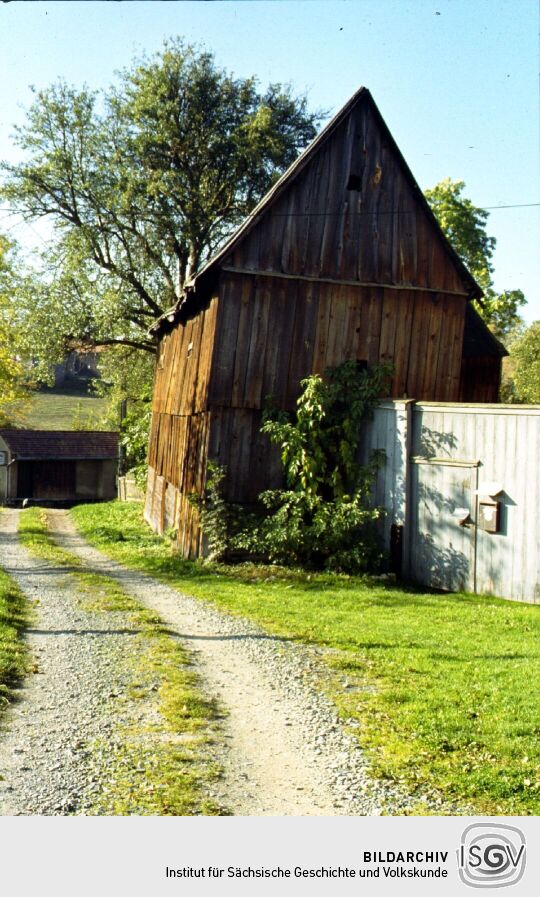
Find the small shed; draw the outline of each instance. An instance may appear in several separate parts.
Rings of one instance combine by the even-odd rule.
[[[279,451],[260,432],[262,411],[269,398],[276,409],[293,410],[304,378],[351,359],[363,365],[389,361],[393,367],[391,396],[447,402],[483,400],[488,388],[496,395],[500,375],[490,353],[498,351],[469,303],[483,294],[442,232],[368,90],[360,89],[272,188],[233,236],[192,280],[180,301],[152,327],[158,342],[145,516],[155,529],[177,528],[180,552],[193,557],[204,552],[196,510],[188,497],[204,488],[209,459],[227,468],[226,498],[250,505],[262,490],[280,485]],[[476,353],[484,354],[489,341],[488,361],[485,366]],[[466,334],[471,328],[483,338],[476,342]],[[476,377],[481,367],[483,380],[478,391]]]
[[[58,431],[11,429],[0,429],[0,501],[4,503],[25,499],[50,501],[93,501],[116,498],[116,480],[118,465],[118,436],[117,432],[97,431]]]

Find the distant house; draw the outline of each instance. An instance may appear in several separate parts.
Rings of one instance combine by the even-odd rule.
[[[226,498],[248,504],[263,490],[280,484],[279,453],[260,432],[262,410],[269,395],[276,409],[294,409],[302,378],[351,359],[363,366],[380,361],[393,364],[392,396],[444,402],[497,400],[503,349],[493,338],[469,302],[482,296],[481,290],[446,239],[367,89],[359,90],[267,194],[234,235],[190,282],[181,301],[153,326],[159,342],[150,441],[146,517],[155,529],[177,528],[180,551],[195,557],[203,551],[197,513],[188,496],[204,489],[208,460],[226,466]]]
[[[0,429],[0,502],[4,503],[12,501],[27,499],[50,501],[90,501],[116,498],[116,480],[118,464],[118,434],[114,432]]]
[[[91,381],[100,377],[98,366],[99,362],[99,351],[97,349],[89,351],[75,350],[70,352],[62,363],[54,366],[54,383],[55,387],[69,386],[77,386],[86,385]]]

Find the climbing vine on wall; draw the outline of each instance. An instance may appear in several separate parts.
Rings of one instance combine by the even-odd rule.
[[[206,494],[199,499],[202,527],[209,541],[210,552],[213,557],[225,556],[231,552],[241,552],[277,563],[358,573],[374,569],[381,558],[375,525],[383,510],[372,506],[370,496],[377,470],[384,461],[382,453],[374,453],[366,465],[357,460],[360,428],[387,387],[390,373],[388,366],[377,365],[366,371],[351,361],[327,370],[324,377],[313,375],[304,380],[295,415],[269,411],[264,416],[262,430],[274,444],[280,446],[284,477],[284,488],[264,491],[259,497],[259,512],[252,515],[230,506],[223,499],[220,487],[225,475],[222,468],[211,468]]]

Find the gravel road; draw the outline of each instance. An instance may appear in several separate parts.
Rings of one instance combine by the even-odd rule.
[[[222,726],[223,741],[217,752],[225,774],[211,795],[235,815],[371,815],[395,813],[408,804],[407,797],[367,776],[365,760],[355,740],[345,732],[332,706],[314,685],[323,665],[319,651],[268,635],[248,621],[227,615],[145,575],[120,566],[83,541],[65,511],[49,512],[52,534],[61,545],[83,559],[88,568],[117,580],[131,596],[156,611],[191,653],[196,670],[209,694],[218,699],[227,714]],[[85,746],[95,738],[106,738],[119,716],[114,697],[123,691],[121,655],[130,649],[131,630],[122,621],[122,615],[85,613],[78,606],[75,586],[65,571],[33,558],[16,543],[17,511],[5,511],[0,517],[0,558],[3,565],[30,597],[38,600],[39,620],[28,634],[30,646],[38,660],[39,672],[31,677],[9,719],[9,731],[0,742],[0,812],[4,814],[60,814],[91,811],[92,796],[104,776]]]
[[[18,510],[3,510],[0,516],[0,563],[35,605],[35,618],[26,635],[35,666],[18,695],[18,699],[4,719],[0,748],[0,815],[63,815],[89,812],[107,774],[88,746],[97,739],[111,740],[121,714],[126,712],[117,699],[126,688],[122,657],[129,651],[135,630],[126,615],[121,613],[90,613],[83,610],[72,578],[66,575],[66,571],[33,557],[17,543]]]

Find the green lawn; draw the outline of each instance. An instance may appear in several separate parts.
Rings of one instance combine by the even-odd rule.
[[[141,505],[114,503],[76,507],[71,513],[86,539],[123,563],[148,572],[197,597],[203,598],[233,613],[248,616],[271,631],[328,647],[332,695],[345,719],[357,721],[353,730],[370,753],[374,774],[406,784],[413,796],[429,791],[472,807],[479,813],[523,815],[540,813],[540,608],[487,597],[414,591],[363,579],[289,572],[273,567],[230,567],[189,563],[171,555],[171,543],[152,534],[141,518]]]
[[[22,638],[22,631],[29,621],[30,611],[28,603],[15,583],[4,571],[0,568],[0,714],[12,698],[12,691],[26,671],[28,666],[29,658],[28,652]]]
[[[106,410],[107,403],[106,399],[70,391],[59,392],[35,392],[31,400],[20,415],[18,425],[29,429],[68,430],[82,427],[98,429],[102,428],[99,422]]]

